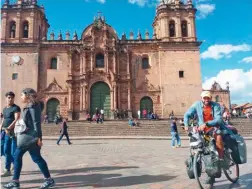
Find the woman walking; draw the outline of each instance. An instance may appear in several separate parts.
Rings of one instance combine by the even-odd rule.
[[[48,168],[46,161],[42,158],[40,150],[41,150],[42,144],[41,118],[41,113],[44,107],[43,103],[39,101],[39,98],[35,90],[27,88],[22,91],[22,95],[21,97],[22,101],[26,104],[25,108],[23,110],[22,119],[25,124],[20,121],[21,124],[16,126],[15,130],[17,131],[18,127],[25,128],[25,130],[19,129],[23,131],[22,132],[16,132],[17,136],[17,148],[15,152],[14,159],[14,171],[13,180],[4,186],[4,188],[11,189],[19,189],[20,187],[19,179],[22,167],[22,159],[24,154],[28,151],[32,159],[38,166],[43,174],[45,179],[43,184],[41,185],[40,189],[46,189],[51,187],[55,185],[55,183],[50,174]]]

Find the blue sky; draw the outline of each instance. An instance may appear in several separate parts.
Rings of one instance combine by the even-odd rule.
[[[213,81],[218,81],[224,88],[226,81],[230,82],[231,93],[232,101],[236,103],[240,103],[249,101],[252,102],[252,21],[251,23],[252,13],[251,9],[252,5],[252,0],[243,0],[239,1],[233,0],[194,0],[194,3],[198,10],[196,23],[198,40],[203,41],[201,48],[201,63],[203,88],[209,88]],[[105,17],[107,22],[116,30],[120,38],[124,31],[129,36],[130,30],[134,31],[135,37],[139,28],[144,36],[144,32],[147,28],[152,36],[152,24],[155,14],[155,6],[159,0],[38,0],[39,4],[43,4],[45,8],[47,17],[51,26],[49,32],[54,30],[56,38],[61,29],[64,34],[68,29],[72,35],[76,29],[79,37],[86,26],[92,23],[94,17],[97,13],[97,11],[101,11]]]

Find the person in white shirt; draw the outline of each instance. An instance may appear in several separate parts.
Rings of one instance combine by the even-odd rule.
[[[139,109],[137,113],[138,115],[138,119],[140,119],[141,113],[141,111]]]
[[[102,120],[104,121],[104,110],[102,108],[100,111]]]

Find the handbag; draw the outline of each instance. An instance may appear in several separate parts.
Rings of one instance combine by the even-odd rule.
[[[34,130],[29,129],[26,125],[25,121],[22,119],[20,119],[17,125],[17,130],[15,125],[16,132],[17,144],[17,148],[24,150],[27,150],[33,146],[33,145],[37,143],[38,139],[37,132]],[[28,111],[29,113],[29,110]]]
[[[35,131],[30,130],[26,131],[22,133],[17,135],[17,148],[24,150],[27,150],[35,144],[37,143],[38,139],[36,132],[36,131]]]

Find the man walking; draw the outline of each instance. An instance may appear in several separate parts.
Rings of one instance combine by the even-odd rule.
[[[15,104],[14,103],[15,95],[13,92],[9,92],[5,94],[7,105],[3,110],[3,119],[1,125],[1,131],[2,129],[6,132],[3,134],[4,140],[4,154],[6,159],[5,162],[5,169],[2,175],[0,176],[4,177],[11,176],[11,163],[14,162],[13,156],[17,146],[16,139],[14,133],[14,129],[16,121],[19,119],[21,110],[20,107]]]
[[[68,119],[67,118],[63,120],[65,121],[62,122],[62,127],[60,133],[62,133],[57,142],[57,144],[58,146],[60,142],[64,135],[66,136],[68,143],[70,146],[72,144],[69,139],[68,131],[67,130],[68,126],[67,125],[67,121]]]
[[[171,128],[172,142],[172,146],[173,148],[180,147],[181,147],[181,142],[180,137],[178,133],[176,122],[176,118],[174,118],[172,119]],[[175,142],[177,139],[177,146],[175,146]]]

